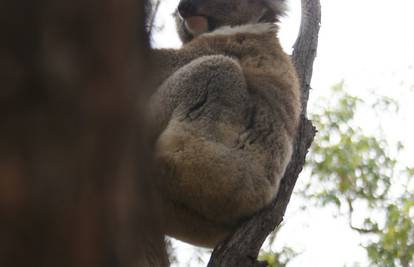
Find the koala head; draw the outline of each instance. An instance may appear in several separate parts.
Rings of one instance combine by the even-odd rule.
[[[233,26],[252,23],[265,22],[277,22],[279,17],[285,12],[285,0],[181,0],[175,13],[177,28],[180,37],[183,42],[188,42],[196,36],[202,33],[212,31],[222,26]]]

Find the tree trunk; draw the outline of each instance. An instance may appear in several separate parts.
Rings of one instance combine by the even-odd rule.
[[[152,189],[153,171],[146,142],[143,121],[139,114],[141,96],[145,94],[145,78],[148,74],[148,42],[144,27],[144,4],[133,0],[38,0],[7,0],[0,4],[0,29],[3,39],[0,46],[1,59],[0,126],[0,266],[74,266],[78,267],[111,266],[167,266],[167,261],[157,211],[157,201]]]

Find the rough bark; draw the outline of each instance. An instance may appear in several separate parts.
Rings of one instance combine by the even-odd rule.
[[[277,196],[270,206],[260,212],[236,230],[234,234],[215,248],[211,256],[208,266],[213,267],[223,266],[228,267],[236,267],[245,266],[247,267],[266,266],[266,263],[258,262],[257,259],[260,249],[267,236],[281,223],[295,185],[297,178],[305,163],[305,157],[315,135],[315,129],[310,121],[306,118],[306,111],[314,60],[316,56],[318,35],[320,25],[321,11],[319,0],[301,0],[302,6],[302,19],[299,34],[294,47],[294,51],[292,57],[301,83],[302,97],[302,106],[301,123],[298,131],[293,155],[283,179]]]
[[[144,28],[143,2],[131,0],[7,0],[0,3],[0,30],[2,37],[0,49],[0,266],[74,266],[78,267],[111,266],[166,266],[166,260],[162,233],[158,225],[154,197],[151,190],[152,182],[148,178],[152,172],[144,137],[142,121],[138,114],[140,96],[146,93],[144,78],[148,75],[147,58],[148,44]]]

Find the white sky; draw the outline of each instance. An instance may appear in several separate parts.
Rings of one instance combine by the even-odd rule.
[[[367,113],[358,114],[357,121],[366,132],[376,134],[380,124],[387,139],[391,141],[402,141],[406,148],[400,159],[405,164],[413,166],[414,142],[414,121],[411,117],[414,113],[414,0],[322,0],[322,25],[319,38],[318,54],[314,66],[311,96],[309,110],[320,96],[327,95],[331,86],[344,80],[348,92],[369,101],[373,93],[394,97],[400,101],[400,111],[398,115],[383,114],[375,115]],[[293,197],[285,219],[286,223],[279,235],[277,243],[281,245],[287,244],[303,252],[290,263],[288,267],[335,267],[350,266],[357,261],[363,266],[367,265],[365,250],[359,246],[361,239],[359,235],[348,228],[346,220],[332,217],[333,212],[329,208],[318,210],[313,208],[301,213],[297,208],[301,204]],[[179,47],[180,43],[175,33],[175,27],[170,15],[177,4],[177,0],[164,0],[156,24],[165,26],[154,38],[154,45],[158,47]],[[291,8],[289,14],[281,23],[280,39],[286,51],[290,54],[299,26],[300,0],[289,0]],[[180,245],[179,259],[185,262],[190,252],[187,246]]]

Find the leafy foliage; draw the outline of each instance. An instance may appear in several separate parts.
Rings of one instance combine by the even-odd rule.
[[[387,142],[374,136],[365,136],[361,128],[352,124],[356,109],[362,100],[344,93],[343,88],[343,82],[333,88],[334,95],[333,99],[337,98],[337,102],[330,107],[325,108],[322,113],[313,115],[312,119],[319,132],[313,145],[307,163],[311,170],[311,175],[318,178],[323,184],[324,190],[313,190],[315,195],[308,195],[321,201],[323,205],[333,203],[338,206],[357,199],[367,201],[370,207],[378,205],[377,200],[385,200],[391,185],[391,181],[396,165],[396,160],[390,157],[387,150]]]
[[[392,155],[390,144],[380,136],[366,135],[361,127],[355,125],[355,113],[361,105],[367,105],[362,100],[346,93],[343,88],[345,84],[341,83],[333,87],[333,95],[329,100],[321,101],[322,105],[321,112],[312,116],[312,120],[318,129],[318,135],[312,147],[307,163],[312,177],[300,193],[307,199],[313,200],[315,204],[322,206],[333,205],[348,216],[350,227],[362,234],[367,234],[369,238],[368,244],[364,245],[373,266],[397,266],[410,267],[414,262],[414,198],[413,189],[410,182],[414,172],[412,168],[407,168],[403,171],[396,159],[398,155]],[[380,108],[385,109],[392,106],[394,110],[398,110],[396,102],[388,98],[383,98],[371,105],[373,109]],[[360,217],[356,226],[354,221],[355,206],[364,207],[368,212]],[[399,142],[394,150],[399,151],[404,148]]]
[[[385,225],[379,235],[378,233],[379,241],[371,243],[366,247],[368,254],[373,263],[379,266],[384,266],[384,265],[392,267],[397,266],[414,266],[410,265],[414,262],[413,254],[414,256],[414,227],[413,223],[414,217],[414,195],[411,194],[403,197],[395,204],[391,204],[387,206]]]
[[[272,251],[270,250],[266,251],[262,251],[261,256],[260,254],[259,260],[263,261],[267,261],[268,267],[286,267],[290,260],[294,258],[297,254],[298,253],[291,248],[286,247],[279,251]]]

